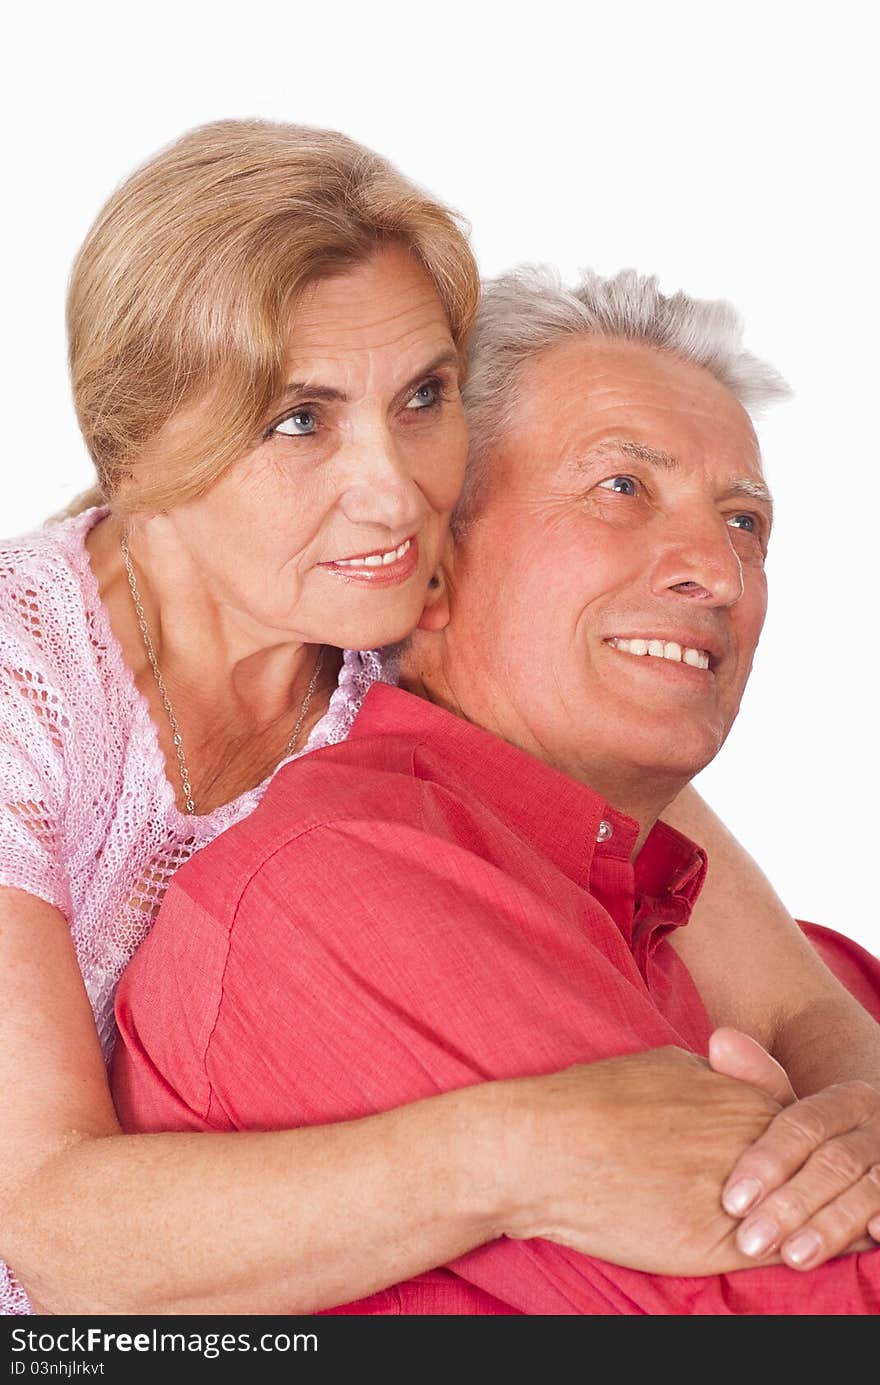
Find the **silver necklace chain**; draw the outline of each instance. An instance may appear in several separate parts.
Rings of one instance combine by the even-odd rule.
[[[192,795],[190,775],[186,761],[182,738],[176,717],[153,646],[146,620],[130,556],[127,534],[123,534],[121,541],[121,551],[136,614],[148,659],[156,682],[172,733],[172,738],[184,795],[186,812],[191,815],[196,815],[196,807]],[[309,684],[301,705],[298,717],[282,758],[287,758],[294,754],[302,725],[311,703],[319,675],[324,653],[323,647],[319,652]]]

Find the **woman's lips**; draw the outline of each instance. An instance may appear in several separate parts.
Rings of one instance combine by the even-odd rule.
[[[373,555],[366,555],[362,558],[333,561],[320,564],[322,568],[348,581],[382,587],[397,585],[407,581],[417,570],[419,560],[418,539],[414,536],[404,542],[407,546],[403,555],[389,562],[371,563],[366,561],[367,556],[371,557],[380,556],[384,558],[395,550],[378,551]]]

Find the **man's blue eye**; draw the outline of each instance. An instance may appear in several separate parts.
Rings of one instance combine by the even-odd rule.
[[[432,380],[424,383],[417,389],[407,404],[407,408],[415,411],[432,406],[437,403],[440,396],[440,387],[437,381]]]
[[[741,528],[746,532],[752,533],[757,532],[757,522],[755,516],[750,514],[745,513],[731,516],[727,523],[733,527],[737,527]]]
[[[314,414],[310,410],[302,409],[290,415],[278,424],[273,431],[280,434],[290,436],[304,436],[311,435],[317,426]]]
[[[616,493],[635,497],[637,485],[635,479],[630,476],[624,475],[617,475],[607,478],[599,483],[600,487],[612,490]]]

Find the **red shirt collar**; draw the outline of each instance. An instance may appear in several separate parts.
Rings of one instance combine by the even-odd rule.
[[[506,824],[547,856],[579,885],[589,881],[595,855],[628,863],[639,833],[639,823],[613,808],[595,791],[480,727],[398,687],[377,683],[369,689],[351,732],[352,737],[394,734],[415,738],[414,771],[418,769],[419,751],[431,751],[434,774],[439,765],[454,789],[465,783],[494,805]],[[705,877],[706,856],[693,842],[664,823],[658,823],[647,837],[634,865],[635,894],[641,899],[657,900],[672,897],[691,907]]]

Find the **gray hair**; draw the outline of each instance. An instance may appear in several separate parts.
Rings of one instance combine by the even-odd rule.
[[[530,360],[567,339],[580,336],[623,339],[642,343],[709,370],[754,417],[766,406],[791,394],[781,375],[742,347],[743,320],[727,301],[695,299],[680,291],[668,297],[659,290],[657,279],[626,269],[607,279],[585,270],[580,283],[571,289],[564,287],[558,274],[546,266],[525,266],[484,284],[482,301],[471,342],[467,380],[463,391],[471,442],[465,488],[452,519],[455,534],[460,535],[475,515],[488,470],[489,458],[508,428],[516,402],[514,385]]]

